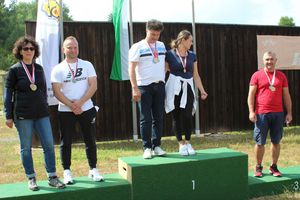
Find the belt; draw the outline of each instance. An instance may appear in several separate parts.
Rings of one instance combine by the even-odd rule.
[[[163,81],[154,81],[156,82],[152,82],[152,84],[155,83],[153,84],[163,83]]]

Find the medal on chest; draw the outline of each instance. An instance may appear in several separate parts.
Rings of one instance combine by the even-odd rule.
[[[75,70],[72,70],[71,66],[70,66],[68,62],[67,64],[72,77],[71,80],[72,83],[76,83],[77,82],[75,77],[76,75],[77,70],[78,66],[78,61],[77,59]]]
[[[157,49],[156,46],[156,41],[155,44],[150,44],[147,42],[146,42],[151,52],[152,56],[152,61],[155,65],[156,64],[160,62],[159,58],[159,54]]]
[[[177,48],[176,51],[176,52],[179,58],[183,68],[183,72],[186,73],[187,71],[187,55],[188,57],[187,51],[185,55],[186,56],[181,56]]]
[[[270,80],[269,76],[264,68],[264,71],[267,77],[269,84],[269,89],[271,92],[275,92],[276,91],[276,87],[274,86],[276,74],[276,70],[275,69],[272,77],[272,80]]]
[[[35,68],[33,62],[32,65],[32,71],[31,75],[25,63],[23,62],[21,62],[23,67],[30,82],[29,88],[33,91],[36,91],[37,89],[37,85],[35,83]]]
[[[153,63],[155,63],[155,64],[159,62],[159,59],[157,50],[155,49],[153,53]]]

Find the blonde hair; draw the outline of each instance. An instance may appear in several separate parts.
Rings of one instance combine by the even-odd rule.
[[[173,40],[172,39],[171,45],[170,43],[171,48],[178,48],[178,47],[184,38],[186,41],[192,34],[187,30],[183,30],[178,34],[177,39]]]
[[[66,38],[65,39],[63,43],[63,47],[64,46],[66,41],[71,40],[77,43],[78,46],[78,43],[77,39],[73,36],[69,36]]]

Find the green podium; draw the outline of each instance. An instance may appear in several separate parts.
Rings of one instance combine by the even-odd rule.
[[[261,178],[257,178],[253,177],[253,173],[249,173],[249,178],[248,182],[249,186],[249,197],[251,198],[269,195],[281,194],[287,191],[298,192],[300,191],[300,166],[293,166],[295,167],[279,168],[282,173],[282,177],[274,177],[268,173],[268,170],[264,170],[264,176]]]
[[[95,182],[91,181],[88,177],[74,177],[75,183],[74,185],[69,185],[64,189],[58,189],[49,187],[47,181],[38,181],[38,184],[41,190],[33,192],[27,189],[27,183],[1,184],[0,187],[0,200],[45,200],[49,199],[58,200],[119,200],[131,200],[131,196],[130,187],[129,183],[125,180],[118,174],[109,174],[104,176],[105,180],[104,182]]]
[[[238,200],[248,199],[248,158],[247,154],[242,153],[225,148],[217,148],[197,151],[197,155],[183,157],[177,153],[172,153],[168,154],[164,157],[156,157],[145,160],[142,156],[132,157],[125,157],[119,158],[119,172],[121,176],[128,180],[132,188],[132,200],[154,200],[188,199],[190,200],[203,199],[208,200],[212,199],[217,200],[223,199]]]

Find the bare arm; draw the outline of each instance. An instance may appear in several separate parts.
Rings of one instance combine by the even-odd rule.
[[[205,90],[202,83],[201,79],[198,72],[197,62],[194,62],[193,67],[193,78],[195,83],[197,87],[200,91],[201,95],[201,99],[204,100],[206,99],[208,95]]]
[[[287,125],[292,121],[292,103],[288,87],[284,87],[283,90],[283,97],[284,105],[286,109],[287,112],[286,119],[285,118]]]
[[[136,77],[135,70],[137,66],[137,62],[129,62],[129,75],[132,88],[132,99],[137,102],[138,101],[140,101],[141,95],[140,91],[138,87]]]
[[[61,102],[65,105],[69,107],[71,111],[75,114],[80,114],[82,112],[81,108],[76,107],[71,100],[66,97],[61,91],[62,84],[60,83],[52,83],[53,93],[54,91],[54,96]]]
[[[250,84],[249,88],[248,99],[247,98],[249,113],[249,120],[252,122],[256,122],[257,118],[256,119],[255,108],[255,97],[257,89],[257,86],[251,86]]]
[[[60,83],[52,83],[53,92],[55,97],[61,102],[67,106],[72,110],[72,101],[70,100],[66,97],[64,95],[61,91],[62,84]]]
[[[169,72],[170,70],[170,68],[168,62],[165,62],[165,72]]]

